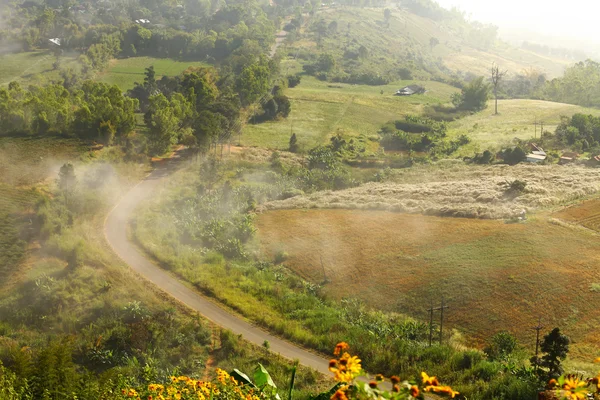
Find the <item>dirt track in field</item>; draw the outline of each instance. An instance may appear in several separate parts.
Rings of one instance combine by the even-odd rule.
[[[105,222],[105,237],[118,256],[136,272],[166,293],[216,324],[237,334],[255,345],[262,346],[265,340],[269,342],[271,351],[291,360],[297,359],[302,364],[328,375],[328,360],[270,334],[264,330],[251,324],[241,317],[233,314],[192,289],[171,274],[162,269],[147,258],[145,254],[130,241],[127,234],[127,227],[137,206],[143,201],[151,197],[171,172],[182,166],[184,162],[180,156],[176,155],[173,159],[166,161],[155,169],[150,175],[127,193],[109,214]]]

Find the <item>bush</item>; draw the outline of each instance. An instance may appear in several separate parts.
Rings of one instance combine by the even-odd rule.
[[[301,81],[301,76],[299,75],[289,75],[287,76],[288,86],[289,88],[293,88],[299,85]]]
[[[493,153],[488,150],[485,150],[482,154],[478,154],[474,156],[472,160],[474,163],[482,165],[489,164],[494,160],[495,156]]]
[[[394,123],[396,129],[401,130],[408,133],[419,133],[430,132],[433,130],[432,127],[421,123],[415,123],[407,121],[397,120]]]
[[[276,252],[274,258],[274,264],[280,264],[284,262],[288,259],[289,256],[288,253],[282,250],[280,250]]]
[[[521,162],[526,160],[526,154],[525,150],[518,146],[513,149],[507,149],[502,152],[502,157],[505,163],[511,165],[515,165]]]
[[[500,360],[504,360],[508,356],[516,349],[517,343],[516,338],[508,332],[504,331],[498,333],[493,336],[488,344],[485,348],[484,351],[490,361]]]
[[[482,361],[483,358],[480,352],[473,350],[461,352],[454,355],[451,361],[451,365],[454,370],[458,371],[463,370],[469,370]]]
[[[463,110],[480,111],[487,107],[487,101],[489,96],[490,86],[489,84],[485,82],[483,77],[479,77],[468,84],[463,88],[460,94],[453,95],[452,102],[458,108]]]

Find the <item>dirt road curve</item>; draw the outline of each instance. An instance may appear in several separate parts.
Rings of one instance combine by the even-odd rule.
[[[178,154],[161,166],[157,168],[145,179],[127,193],[107,216],[104,227],[106,239],[118,256],[136,272],[163,291],[216,324],[237,334],[241,334],[243,338],[257,345],[262,345],[266,339],[269,343],[271,351],[289,359],[297,359],[302,364],[328,375],[328,360],[274,336],[239,317],[230,313],[213,302],[179,281],[175,276],[160,268],[151,261],[133,244],[128,240],[127,231],[128,224],[136,207],[144,200],[152,196],[156,189],[169,174],[183,164],[181,154]]]

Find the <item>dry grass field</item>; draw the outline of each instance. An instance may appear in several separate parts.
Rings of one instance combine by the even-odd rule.
[[[393,177],[391,182],[365,184],[359,187],[338,191],[325,191],[268,203],[262,206],[260,210],[289,209],[352,209],[381,210],[430,215],[492,219],[512,218],[518,216],[522,210],[531,211],[555,206],[593,194],[600,190],[600,170],[576,166],[564,166],[554,165],[542,166],[521,164],[516,166],[496,165],[485,167],[469,167],[459,163],[446,162],[434,167],[419,167],[405,171],[400,171]],[[507,190],[506,183],[516,180],[524,181],[527,185],[524,192],[518,195]]]
[[[306,279],[316,283],[324,283],[324,291],[333,298],[356,297],[377,308],[405,313],[426,320],[430,302],[439,302],[443,294],[451,305],[446,319],[450,327],[459,329],[478,342],[504,329],[514,332],[524,345],[533,345],[531,326],[541,317],[545,326],[560,326],[574,341],[574,353],[585,358],[600,338],[600,311],[597,306],[600,296],[596,282],[600,282],[600,272],[597,268],[600,248],[600,238],[588,231],[569,227],[542,216],[517,224],[506,224],[500,221],[434,217],[375,211],[341,210],[279,210],[260,214],[257,223],[261,247],[269,257],[283,250],[290,255],[285,264]]]

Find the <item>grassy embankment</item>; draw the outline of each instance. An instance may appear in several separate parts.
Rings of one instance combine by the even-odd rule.
[[[513,99],[509,100],[498,100],[499,115],[494,115],[494,100],[489,101],[488,108],[482,111],[450,123],[449,128],[449,136],[457,136],[466,133],[473,141],[459,150],[457,155],[464,156],[471,156],[476,152],[480,152],[488,148],[497,150],[514,142],[514,138],[524,140],[536,137],[540,138],[541,121],[544,125],[544,130],[553,133],[560,122],[561,115],[569,117],[576,113],[600,115],[600,110],[573,105],[539,100]],[[537,121],[537,128],[533,123]]]
[[[76,140],[48,138],[2,138],[0,150],[3,156],[0,205],[11,214],[3,215],[0,225],[0,316],[0,357],[9,367],[13,366],[15,350],[27,345],[34,355],[53,337],[69,335],[73,344],[73,355],[78,364],[98,373],[99,379],[104,380],[122,373],[135,379],[151,375],[159,381],[178,370],[201,378],[216,366],[228,369],[235,367],[250,372],[259,361],[267,365],[284,392],[290,369],[290,362],[268,354],[213,326],[156,291],[133,273],[114,255],[103,237],[104,216],[120,195],[147,173],[147,165],[119,162],[121,155],[116,147],[91,153],[84,144]],[[76,192],[70,193],[68,202],[54,185],[58,167],[69,160],[74,162],[78,182]],[[298,394],[319,385],[320,377],[302,368],[299,377]]]
[[[334,19],[337,23],[337,31],[342,34],[334,39],[323,38],[322,44],[324,51],[343,52],[342,46],[356,42],[368,48],[370,56],[382,61],[400,63],[407,60],[421,58],[431,64],[439,61],[452,71],[469,72],[479,75],[489,76],[492,61],[513,74],[520,73],[525,69],[534,68],[547,74],[550,78],[562,75],[564,68],[574,61],[545,56],[511,46],[505,43],[498,41],[486,50],[469,40],[468,33],[471,29],[467,24],[456,19],[437,21],[411,13],[407,10],[392,9],[392,15],[388,23],[384,22],[383,8],[339,7],[321,10],[314,19],[323,18],[327,27]],[[316,43],[305,36],[298,43],[301,47],[316,49]],[[439,44],[431,49],[429,40],[433,37],[439,39]]]

